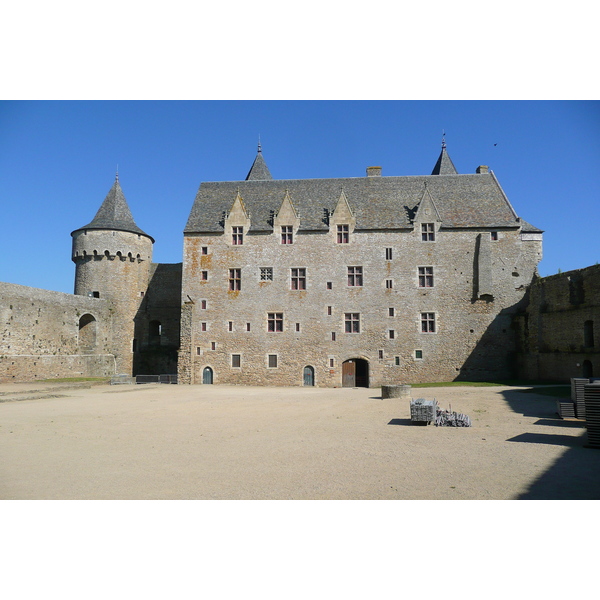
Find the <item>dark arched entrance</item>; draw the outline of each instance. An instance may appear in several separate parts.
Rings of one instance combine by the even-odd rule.
[[[78,348],[80,353],[93,353],[96,345],[96,319],[90,314],[84,314],[79,320],[79,325]]]
[[[593,370],[591,361],[587,360],[586,359],[583,363],[582,368],[582,372],[583,378],[588,378],[588,379],[593,377]]]
[[[369,387],[369,364],[367,360],[356,358],[343,362],[342,367],[342,387]]]
[[[303,376],[303,382],[304,386],[314,386],[314,368],[311,366],[306,366],[304,367]]]
[[[203,384],[213,384],[213,370],[209,367],[205,367],[203,371]]]

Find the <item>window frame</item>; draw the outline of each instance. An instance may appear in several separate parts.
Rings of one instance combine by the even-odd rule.
[[[336,238],[336,243],[341,244],[349,244],[349,224],[338,224],[336,228],[337,237]]]
[[[232,245],[239,246],[243,245],[244,239],[244,226],[232,226]]]
[[[435,223],[427,222],[429,223],[421,223],[421,241],[428,242],[435,242],[436,236],[435,227]]]
[[[348,312],[344,314],[344,332],[351,334],[359,334],[361,331],[360,317],[360,313],[356,312]]]
[[[348,287],[363,287],[363,266],[347,266],[347,283]]]
[[[428,334],[431,333],[437,333],[437,321],[435,312],[420,312],[420,332]]]
[[[418,269],[418,287],[423,289],[434,288],[434,266],[419,266]],[[430,285],[427,284],[430,282]]]
[[[306,268],[290,268],[290,289],[296,291],[302,291],[306,290]]]
[[[283,332],[284,318],[284,312],[268,312],[267,315],[267,332],[272,333],[278,333]]]
[[[229,291],[241,291],[241,268],[229,268]]]
[[[293,236],[293,226],[289,225],[284,225],[286,226],[281,226],[281,245],[291,245],[294,243]]]

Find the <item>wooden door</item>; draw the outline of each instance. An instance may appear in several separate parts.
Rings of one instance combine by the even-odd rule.
[[[354,361],[350,360],[346,361],[342,364],[342,387],[355,387],[356,379],[356,365]]]

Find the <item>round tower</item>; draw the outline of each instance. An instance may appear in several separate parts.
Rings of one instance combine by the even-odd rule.
[[[113,322],[109,325],[112,332],[111,346],[116,357],[119,372],[131,372],[134,347],[134,320],[148,286],[154,239],[139,228],[135,223],[121,188],[117,174],[115,181],[91,223],[72,232],[72,258],[76,266],[74,294],[105,299],[111,302],[113,310]]]

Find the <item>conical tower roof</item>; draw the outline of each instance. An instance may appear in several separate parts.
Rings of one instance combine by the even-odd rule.
[[[442,144],[442,149],[440,155],[434,168],[431,175],[447,175],[458,174],[458,173],[452,161],[447,152],[446,147],[445,139],[443,139]]]
[[[104,200],[94,218],[90,223],[74,231],[87,229],[124,231],[143,235],[149,238],[154,242],[154,239],[138,227],[135,222],[120,185],[117,173],[115,181]]]
[[[260,143],[259,141],[257,155],[251,168],[245,180],[271,180],[273,179],[267,166],[262,155],[262,152]]]

